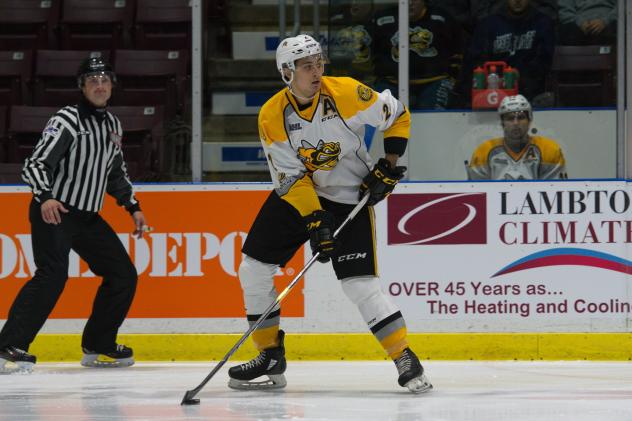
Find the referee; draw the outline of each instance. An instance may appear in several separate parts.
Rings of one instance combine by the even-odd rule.
[[[83,60],[77,72],[78,85],[82,93],[79,103],[62,108],[49,120],[31,156],[26,159],[22,173],[23,180],[30,185],[33,195],[29,210],[34,258],[37,269],[33,278],[25,284],[13,302],[7,320],[0,333],[0,371],[31,371],[37,358],[28,352],[29,346],[53,309],[64,288],[68,276],[69,254],[71,249],[87,262],[92,272],[103,278],[94,300],[92,312],[83,331],[82,342],[83,356],[81,364],[85,366],[112,367],[130,366],[134,363],[132,349],[116,343],[117,333],[132,303],[137,283],[137,272],[121,241],[106,221],[99,215],[106,191],[131,214],[135,228],[134,235],[139,239],[148,228],[128,177],[121,149],[123,132],[119,119],[105,109],[116,79],[111,66],[102,59],[93,57]]]

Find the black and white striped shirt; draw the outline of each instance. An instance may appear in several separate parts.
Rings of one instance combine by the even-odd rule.
[[[53,115],[47,124],[31,156],[26,159],[22,174],[23,180],[31,186],[35,199],[41,203],[52,198],[80,210],[97,212],[102,208],[105,192],[116,198],[118,204],[130,210],[140,209],[133,193],[132,185],[128,177],[121,149],[122,129],[119,119],[107,111],[91,109],[81,102],[79,105],[66,106]]]

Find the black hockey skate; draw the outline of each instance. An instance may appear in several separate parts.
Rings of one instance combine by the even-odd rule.
[[[117,345],[114,351],[104,352],[92,351],[85,348],[82,348],[84,355],[81,361],[81,365],[85,367],[106,368],[117,368],[130,366],[134,364],[133,351],[132,349],[124,345]]]
[[[398,359],[394,360],[399,375],[398,382],[401,387],[407,387],[412,393],[421,393],[429,391],[433,387],[425,375],[424,370],[416,355],[410,348],[406,348]]]
[[[278,338],[279,342],[279,347],[265,349],[255,358],[247,363],[236,366],[229,369],[229,373],[230,379],[228,385],[231,388],[241,390],[274,389],[285,387],[287,383],[284,374],[287,365],[285,357],[284,340],[284,330],[279,330]],[[262,376],[266,376],[269,378],[259,381],[252,381]]]
[[[7,346],[0,349],[0,374],[23,373],[31,373],[36,362],[36,357],[21,349],[11,346]],[[6,363],[10,363],[8,367]]]

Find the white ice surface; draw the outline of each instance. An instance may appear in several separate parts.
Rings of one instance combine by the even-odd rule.
[[[390,362],[290,362],[286,375],[289,385],[282,391],[235,391],[227,388],[227,367],[235,363],[230,362],[218,372],[198,395],[201,400],[200,406],[179,406],[184,392],[197,386],[216,364],[181,363],[159,364],[140,363],[128,369],[86,369],[74,364],[38,364],[31,375],[0,375],[0,420],[114,420],[241,420],[399,420],[447,421],[452,420],[493,421],[548,421],[567,420],[632,421],[632,363],[602,362],[423,362],[428,375],[436,389],[424,395],[414,395],[396,384],[396,367]]]

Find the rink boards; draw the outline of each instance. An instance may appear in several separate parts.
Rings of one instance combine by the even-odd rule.
[[[382,287],[404,314],[414,347],[427,359],[565,359],[632,360],[631,307],[632,257],[632,189],[626,181],[580,182],[456,183],[405,183],[385,202],[376,207],[378,254]],[[109,200],[103,214],[112,224],[136,264],[140,276],[137,297],[122,330],[122,341],[135,347],[139,360],[220,360],[246,329],[237,270],[241,258],[240,247],[258,210],[272,186],[265,184],[190,184],[184,185],[138,185],[138,195],[153,231],[141,241],[131,237],[131,218]],[[287,297],[282,310],[282,325],[288,332],[288,357],[296,359],[382,359],[383,352],[343,293],[329,266],[317,264]],[[69,361],[78,359],[79,337],[99,281],[78,257],[72,255],[67,288],[32,349],[41,360]],[[0,319],[4,319],[15,294],[34,271],[27,212],[30,195],[23,187],[4,187],[0,196],[5,214],[0,232]],[[277,288],[284,289],[309,256],[308,250],[301,252],[276,276]],[[253,351],[248,343],[234,358],[247,357]]]

